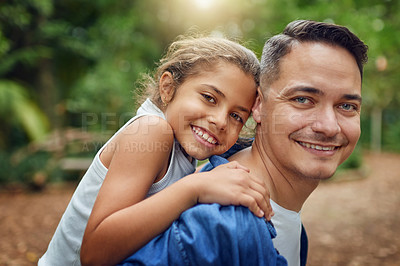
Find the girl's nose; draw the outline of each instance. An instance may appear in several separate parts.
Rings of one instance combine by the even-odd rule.
[[[209,118],[209,122],[217,127],[218,130],[224,130],[227,128],[228,120],[228,116],[226,112],[222,111],[216,111],[216,112],[210,115]]]

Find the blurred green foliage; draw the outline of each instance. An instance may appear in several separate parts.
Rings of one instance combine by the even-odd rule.
[[[104,141],[134,114],[139,90],[135,83],[141,73],[151,72],[167,46],[179,35],[191,32],[202,32],[226,36],[241,41],[261,56],[262,46],[267,38],[281,31],[288,22],[297,19],[309,19],[331,22],[347,26],[369,45],[369,62],[366,66],[363,85],[362,134],[359,147],[369,148],[371,142],[378,140],[384,149],[400,152],[400,124],[399,120],[400,90],[396,89],[399,82],[400,46],[400,2],[395,0],[253,0],[246,1],[234,0],[203,1],[202,6],[195,0],[146,1],[112,0],[85,1],[81,0],[11,0],[0,2],[0,166],[16,174],[0,177],[0,180],[24,180],[25,172],[31,174],[46,168],[47,164],[53,165],[52,159],[57,160],[62,157],[83,154],[94,154]],[[32,153],[18,164],[11,163],[16,154],[33,143],[44,140],[51,143],[55,131],[64,142],[57,151],[49,149]],[[372,111],[381,116],[383,133],[381,140],[371,128],[377,125],[370,120]],[[75,138],[67,138],[64,130],[73,127],[77,133]],[[93,140],[82,140],[79,135],[96,134]]]

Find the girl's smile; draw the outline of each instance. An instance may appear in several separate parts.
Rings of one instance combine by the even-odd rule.
[[[192,126],[192,130],[199,141],[203,143],[207,146],[211,148],[212,148],[216,145],[219,145],[217,138],[211,133],[208,131],[202,128],[196,126]]]

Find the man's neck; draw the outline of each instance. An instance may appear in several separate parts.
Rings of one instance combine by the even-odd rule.
[[[256,138],[252,146],[235,154],[228,159],[231,161],[235,160],[237,161],[250,169],[251,174],[267,183],[270,193],[270,198],[281,206],[287,209],[298,212],[300,211],[305,201],[316,187],[318,186],[319,181],[302,177],[287,173],[275,165],[269,158],[267,153],[259,143]]]

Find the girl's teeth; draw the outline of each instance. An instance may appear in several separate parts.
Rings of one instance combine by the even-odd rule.
[[[211,137],[210,137],[206,140],[210,143],[214,144],[217,142]]]
[[[203,134],[203,132],[202,132],[198,129],[195,130],[195,131],[197,135],[202,136]]]
[[[208,142],[212,144],[216,144],[217,142],[213,137],[202,131],[198,128],[194,128],[194,132],[203,139]]]

